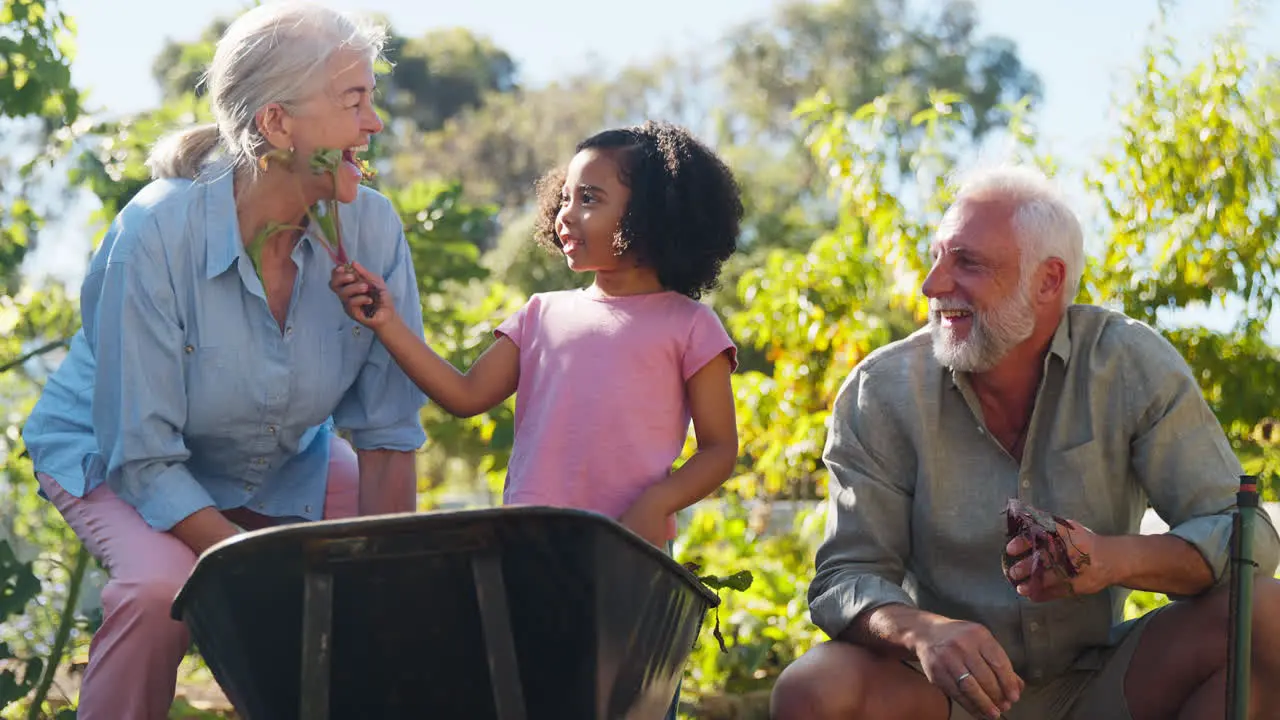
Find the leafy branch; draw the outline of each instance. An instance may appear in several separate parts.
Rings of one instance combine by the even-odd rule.
[[[315,228],[315,236],[325,248],[335,265],[353,269],[353,264],[346,252],[343,241],[337,196],[338,170],[346,158],[344,150],[333,148],[321,148],[314,151],[309,159],[309,167],[312,173],[318,175],[329,174],[333,181],[334,194],[330,198],[321,200],[306,208],[306,217],[310,226]],[[305,231],[306,227],[277,222],[271,222],[256,234],[248,245],[247,249],[260,280],[263,280],[261,264],[262,251],[268,239],[284,231]],[[259,157],[259,169],[267,171],[273,161],[288,165],[294,162],[294,151],[290,149],[275,149]],[[362,182],[374,178],[374,171],[364,160],[353,156],[351,162],[359,169]],[[365,316],[370,318],[377,309],[379,290],[371,286],[368,293],[373,302],[364,307]]]
[[[754,579],[753,574],[747,570],[741,570],[728,576],[706,575],[697,575],[701,568],[700,564],[693,562],[685,562],[684,567],[696,576],[706,586],[715,591],[718,597],[721,590],[727,589],[744,592],[750,588]],[[720,629],[719,616],[719,606],[714,611],[714,620],[713,635],[719,644],[722,653],[728,653],[727,647]]]

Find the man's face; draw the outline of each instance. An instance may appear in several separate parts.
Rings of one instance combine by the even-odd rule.
[[[1020,251],[1012,227],[1012,208],[1006,202],[969,200],[957,203],[944,216],[931,249],[933,264],[921,290],[929,299],[929,326],[937,359],[945,366],[964,372],[985,372],[998,364],[1012,348],[1030,337],[1035,327],[1035,315],[1030,293],[1030,277],[1023,277]]]

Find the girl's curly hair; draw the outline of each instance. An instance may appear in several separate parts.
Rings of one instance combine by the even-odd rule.
[[[630,189],[630,198],[613,243],[617,254],[634,253],[640,262],[655,269],[664,288],[696,299],[715,287],[723,264],[736,250],[743,210],[740,188],[729,168],[712,151],[683,128],[670,123],[649,121],[641,125],[601,132],[580,143],[574,152],[594,149],[613,152],[620,171],[620,181]],[[545,247],[557,250],[561,245],[554,226],[560,207],[565,171],[560,168],[543,176],[537,183],[538,213],[534,238]]]

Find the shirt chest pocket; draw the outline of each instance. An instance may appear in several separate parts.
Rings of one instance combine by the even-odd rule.
[[[190,436],[226,436],[245,419],[242,417],[248,395],[246,368],[243,363],[236,361],[236,353],[219,346],[202,346],[188,343],[183,348],[183,364],[187,404],[184,433]],[[184,388],[169,388],[156,386],[151,389],[157,393],[178,395]],[[157,383],[163,383],[163,378],[157,378]]]
[[[342,322],[332,333],[331,341],[335,350],[328,356],[329,366],[327,373],[336,387],[345,391],[355,381],[364,365],[370,356],[375,336],[372,330],[353,321]]]
[[[1052,495],[1052,508],[1055,513],[1082,523],[1096,532],[1104,533],[1127,532],[1123,503],[1119,501],[1117,488],[1126,485],[1124,469],[1111,467],[1103,443],[1089,441],[1050,453],[1046,461],[1047,487]]]

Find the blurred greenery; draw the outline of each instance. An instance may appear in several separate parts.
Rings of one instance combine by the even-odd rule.
[[[709,718],[758,718],[780,669],[824,637],[808,621],[804,596],[825,518],[826,479],[820,458],[830,406],[841,381],[867,353],[916,329],[924,319],[920,293],[930,234],[949,198],[948,180],[990,142],[1057,175],[1057,163],[1036,143],[1035,120],[1042,87],[1007,39],[981,35],[972,3],[946,0],[915,16],[902,0],[783,2],[772,15],[723,36],[724,60],[672,55],[624,68],[612,76],[570,77],[538,88],[521,85],[516,60],[490,40],[458,27],[409,38],[393,32],[380,105],[391,122],[371,153],[380,173],[377,184],[399,211],[417,270],[428,343],[463,368],[491,343],[492,329],[532,293],[586,282],[532,242],[533,182],[600,127],[656,116],[683,122],[715,145],[739,175],[747,208],[741,252],[727,264],[720,288],[709,299],[741,346],[741,371],[733,378],[742,450],[735,476],[716,495],[682,514],[675,556],[720,576],[749,568],[755,580],[747,591],[722,591],[723,603],[701,636],[686,669],[681,714]],[[1247,469],[1262,474],[1265,497],[1277,500],[1280,436],[1273,390],[1280,382],[1280,352],[1263,330],[1280,297],[1277,211],[1280,63],[1248,54],[1241,23],[1220,34],[1206,60],[1186,64],[1163,29],[1154,31],[1139,71],[1121,88],[1112,144],[1090,164],[1083,190],[1104,209],[1088,228],[1097,239],[1080,299],[1116,307],[1159,328],[1184,353]],[[98,231],[148,180],[145,152],[163,132],[210,117],[199,77],[228,18],[215,19],[196,39],[167,42],[153,65],[163,105],[131,116],[111,119],[83,108],[68,71],[75,26],[55,0],[0,0],[0,140],[34,148],[27,163],[0,162],[0,469],[0,715],[72,713],[77,678],[100,614],[96,597],[104,575],[36,490],[19,429],[78,321],[74,289],[31,275],[23,262],[76,190],[96,197]],[[511,447],[514,404],[462,421],[430,405],[422,413],[430,441],[420,454],[420,509],[496,504]],[[1238,320],[1225,332],[1189,324],[1183,311],[1204,305],[1239,308]],[[174,718],[223,717],[207,700],[183,696],[174,705]],[[194,653],[183,666],[184,688],[213,685]],[[1132,593],[1125,608],[1130,618],[1168,601],[1161,595]],[[710,635],[717,620],[728,652]]]

